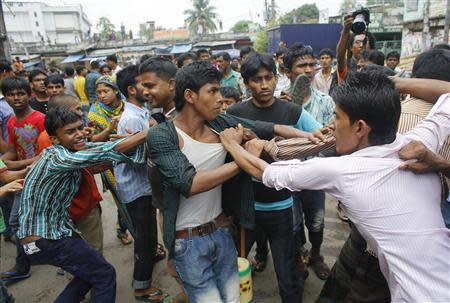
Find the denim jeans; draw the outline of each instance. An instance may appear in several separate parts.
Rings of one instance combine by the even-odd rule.
[[[134,240],[134,267],[132,287],[135,289],[145,289],[151,286],[153,268],[154,264],[153,259],[156,253],[157,241],[157,233],[156,210],[152,205],[152,196],[143,196],[129,203],[125,204],[131,218],[136,236]]]
[[[39,239],[33,243],[40,251],[27,255],[34,264],[47,264],[59,267],[72,274],[74,277],[55,301],[57,303],[64,303],[81,302],[84,298],[88,291],[92,289],[92,303],[108,303],[115,302],[116,290],[116,276],[114,268],[96,251],[92,248],[83,240],[77,237],[71,238],[64,238],[57,240]]]
[[[299,273],[294,256],[294,240],[292,231],[293,227],[292,208],[276,211],[255,211],[255,230],[246,230],[245,240],[246,246],[246,254],[247,256],[257,237],[257,233],[261,230],[267,235],[272,253],[272,257],[277,278],[280,295],[283,303],[297,303],[302,301],[303,285],[304,281],[299,279]]]
[[[210,303],[214,302],[236,303],[240,302],[240,294],[239,277],[237,265],[237,253],[229,228],[222,227],[207,236],[190,236],[185,239],[176,239],[175,242],[173,262],[182,282],[191,303]]]
[[[21,244],[18,239],[16,242],[16,262],[15,266],[16,268],[16,272],[23,275],[28,274],[30,270],[30,262],[28,257],[25,253]],[[19,211],[21,195],[19,192],[14,195],[14,200],[13,205],[11,211],[9,222],[11,228],[14,234],[18,231],[19,227]]]
[[[323,241],[324,227],[325,203],[325,193],[322,191],[304,190],[300,192],[293,193],[294,201],[293,207],[294,215],[295,251],[298,253],[306,242],[304,226],[306,226],[308,230],[308,237],[312,246],[316,247],[320,247]]]

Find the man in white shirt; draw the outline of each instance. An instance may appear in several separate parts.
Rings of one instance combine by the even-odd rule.
[[[111,65],[112,70],[112,74],[115,75],[122,69],[118,64],[118,59],[116,55],[114,54],[107,56],[106,61],[106,62],[110,67]]]
[[[450,302],[450,296],[450,231],[445,227],[440,208],[440,181],[436,174],[417,175],[412,172],[400,169],[402,162],[397,153],[412,140],[422,141],[427,148],[434,152],[440,149],[450,132],[450,94],[443,95],[426,118],[413,130],[403,135],[396,134],[401,109],[399,97],[392,82],[385,76],[375,72],[362,72],[349,76],[346,84],[337,88],[334,93],[336,104],[335,135],[337,152],[346,156],[327,158],[316,158],[303,162],[297,160],[274,163],[270,165],[247,152],[230,138],[237,130],[227,130],[221,134],[221,141],[240,167],[263,181],[265,185],[276,189],[287,188],[293,191],[307,189],[324,190],[338,198],[342,203],[350,218],[367,242],[369,250],[378,256],[381,270],[388,283],[392,302]],[[261,151],[262,142],[257,141],[249,145],[249,150],[257,155]]]

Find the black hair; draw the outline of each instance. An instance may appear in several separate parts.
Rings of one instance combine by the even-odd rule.
[[[129,65],[117,73],[116,78],[117,85],[121,93],[127,98],[128,98],[128,87],[131,86],[135,86],[137,82],[136,81],[136,77],[139,75],[138,70],[139,69],[137,65]]]
[[[204,53],[208,53],[209,55],[209,51],[207,49],[203,48],[196,51],[197,58],[198,56],[200,59],[201,54]]]
[[[240,56],[241,60],[245,55],[251,54],[250,53],[254,52],[254,49],[250,46],[243,46],[245,47],[241,48],[240,52]]]
[[[440,80],[450,82],[450,50],[440,49],[431,49],[422,53],[417,56],[413,65],[412,72],[412,77],[419,78],[424,78]]]
[[[217,54],[217,58],[220,57],[222,57],[224,61],[230,62],[231,61],[231,57],[229,53],[227,52],[221,52]]]
[[[440,44],[435,44],[437,45],[433,46],[433,49],[439,49],[450,50],[450,45],[445,43],[438,43]]]
[[[268,54],[263,54],[254,52],[249,55],[244,61],[241,67],[241,75],[245,83],[248,83],[249,79],[257,74],[260,69],[264,68],[271,72],[276,76],[277,72],[276,65],[274,59]]]
[[[57,74],[54,74],[47,76],[44,81],[45,86],[47,87],[50,83],[53,84],[61,84],[64,88],[64,79],[62,75]]]
[[[100,63],[99,62],[95,60],[96,61],[93,61],[90,63],[91,69],[98,69],[100,67]]]
[[[34,78],[38,75],[43,74],[41,75],[47,76],[47,74],[44,70],[40,69],[32,69],[34,70],[30,71],[28,78],[29,82],[31,83]]]
[[[107,68],[111,71],[112,71],[112,67],[111,66],[107,64],[102,64],[104,65],[101,65],[99,70],[101,71],[105,68]]]
[[[333,55],[331,49],[327,48],[322,49],[319,53],[319,58],[324,55],[327,55],[331,57],[332,59],[333,57]]]
[[[12,70],[11,62],[7,60],[0,60],[0,73],[7,72],[11,72]]]
[[[65,70],[64,71],[66,75],[70,77],[74,75],[75,71],[72,67],[65,67]]]
[[[275,53],[275,57],[277,57],[277,58],[285,54],[286,53],[286,49],[285,48],[282,48],[278,49]]]
[[[235,99],[236,102],[240,102],[241,100],[240,94],[236,88],[228,86],[223,86],[225,87],[221,87],[220,90],[221,93],[224,98],[231,98]]]
[[[114,54],[110,55],[109,54],[106,58],[107,61],[111,61],[117,64],[118,60],[116,55]]]
[[[400,60],[400,54],[396,51],[393,51],[389,52],[386,56],[386,60],[388,60],[390,58],[397,58],[395,59]]]
[[[45,129],[50,136],[55,136],[57,129],[61,128],[69,124],[75,123],[82,120],[80,116],[66,107],[57,107],[49,110],[45,117],[44,124]]]
[[[139,75],[147,72],[154,73],[160,78],[166,81],[174,78],[177,72],[177,68],[171,60],[167,58],[155,56],[149,59],[148,59],[139,65]]]
[[[2,80],[1,85],[1,90],[3,95],[7,95],[8,93],[13,91],[16,90],[24,90],[28,96],[31,96],[31,88],[30,83],[26,80],[20,77],[16,76],[11,76],[13,77],[7,77]]]
[[[212,83],[218,82],[222,79],[223,75],[220,71],[215,68],[211,63],[204,61],[197,61],[193,63],[185,66],[178,70],[175,77],[175,106],[177,111],[181,111],[185,104],[184,92],[188,89],[197,93],[204,85]]]
[[[183,66],[183,62],[190,59],[194,61],[197,61],[198,59],[197,55],[193,53],[189,52],[185,53],[184,53],[179,56],[178,55],[177,62],[177,66],[178,68],[182,68]]]
[[[48,111],[49,111],[54,108],[61,107],[65,107],[70,108],[73,101],[74,102],[80,102],[78,98],[74,96],[66,94],[65,94],[53,96],[49,99],[48,104]]]
[[[80,66],[76,66],[76,71],[77,75],[80,75],[83,70],[87,68],[86,67],[81,65]]]
[[[145,54],[141,56],[139,60],[139,64],[143,63],[143,62],[152,57],[152,56],[148,54]]]
[[[394,83],[384,74],[378,71],[372,70],[364,70],[360,72],[351,72],[343,85],[335,88],[332,93],[332,97],[338,107],[347,114],[352,124],[358,120],[364,120],[371,128],[368,138],[370,145],[379,145],[392,143],[395,140],[401,112],[400,94],[396,91]]]
[[[376,71],[382,73],[383,73],[387,76],[395,76],[396,74],[396,72],[390,68],[386,67],[387,66],[382,66],[374,64],[370,64],[363,67],[363,71]]]
[[[283,60],[285,67],[289,70],[291,70],[294,64],[299,58],[303,58],[307,56],[314,58],[314,56],[313,49],[308,46],[304,47],[300,42],[299,44],[291,46],[286,53]]]
[[[361,59],[366,60],[364,61],[369,61],[377,65],[383,66],[384,64],[385,58],[384,54],[380,51],[376,50],[363,50],[361,53]]]

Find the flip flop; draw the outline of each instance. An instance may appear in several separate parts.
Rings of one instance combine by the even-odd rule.
[[[267,259],[265,260],[259,260],[256,255],[255,256],[252,260],[252,265],[253,271],[258,272],[263,272],[265,270],[267,263]]]
[[[168,295],[162,293],[162,291],[158,289],[148,294],[141,296],[135,296],[135,299],[140,301],[156,303],[164,303],[165,297],[166,299]],[[155,299],[157,298],[155,297],[163,297],[161,298]]]
[[[6,283],[16,282],[29,278],[31,275],[29,273],[25,274],[20,274],[14,271],[7,271],[1,273],[1,280]]]
[[[292,102],[297,104],[301,106],[302,105],[304,101],[304,97],[309,93],[309,91],[311,84],[309,79],[306,75],[302,74],[298,75],[293,84],[293,88],[291,93],[292,101]]]
[[[166,253],[162,244],[158,243],[157,246],[156,253],[153,259],[153,260],[155,263],[165,259],[166,255]]]
[[[122,232],[118,231],[117,234],[117,238],[120,239],[121,243],[124,245],[128,245],[132,243],[133,241],[132,237],[131,236],[128,232]]]

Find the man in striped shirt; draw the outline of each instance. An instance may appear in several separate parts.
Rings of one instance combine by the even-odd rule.
[[[354,75],[350,75],[346,84],[335,91],[335,98],[337,105],[335,127],[336,146],[337,152],[346,156],[322,159],[318,158],[303,162],[296,161],[280,162],[270,165],[244,151],[225,134],[221,135],[222,142],[240,167],[257,177],[262,179],[264,184],[277,188],[288,188],[292,190],[313,189],[323,189],[341,200],[351,220],[357,227],[367,242],[368,250],[372,251],[378,258],[381,270],[388,283],[392,302],[448,302],[450,298],[450,286],[448,257],[450,253],[450,232],[445,228],[440,209],[440,182],[436,175],[428,174],[422,176],[398,169],[402,163],[398,154],[399,150],[412,140],[420,140],[431,150],[435,152],[440,149],[450,132],[450,94],[443,95],[427,117],[414,129],[404,135],[396,135],[397,127],[400,115],[400,101],[392,83],[384,76],[374,72],[363,72]]]
[[[18,236],[30,261],[40,264],[50,264],[61,268],[71,273],[75,277],[54,302],[79,302],[83,300],[86,293],[92,288],[92,302],[114,302],[116,289],[115,274],[114,268],[96,251],[87,244],[79,235],[69,215],[69,207],[78,189],[82,173],[82,168],[109,161],[119,162],[124,161],[131,161],[144,164],[145,156],[144,146],[139,146],[131,156],[127,156],[122,153],[129,151],[144,142],[147,131],[140,132],[126,139],[108,143],[86,144],[81,117],[67,108],[56,108],[48,113],[45,120],[45,127],[54,145],[46,149],[41,157],[26,177],[19,210],[20,222]]]

